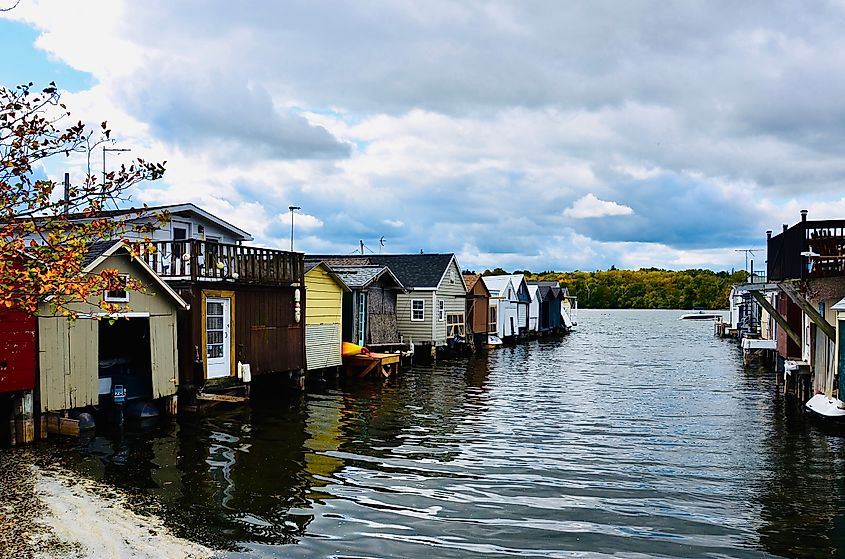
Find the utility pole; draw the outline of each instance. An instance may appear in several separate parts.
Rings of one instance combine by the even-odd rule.
[[[761,250],[759,249],[736,249],[733,251],[738,252],[744,252],[745,254],[745,266],[744,270],[748,273],[748,267],[749,253],[753,258],[754,254],[754,251]]]

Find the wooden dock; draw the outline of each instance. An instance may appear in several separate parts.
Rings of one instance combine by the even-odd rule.
[[[394,374],[398,373],[400,365],[401,354],[397,353],[371,353],[345,357],[343,358],[344,372],[349,375],[354,375],[360,378],[364,378],[370,375],[378,376],[380,374],[383,378],[387,378]]]

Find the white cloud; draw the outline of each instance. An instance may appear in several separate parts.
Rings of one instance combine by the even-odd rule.
[[[309,214],[296,211],[293,220],[295,228],[310,229],[321,228],[324,222],[315,216]],[[278,214],[277,218],[281,223],[290,226],[291,222],[291,212]]]
[[[627,206],[611,201],[600,200],[591,193],[588,194],[579,199],[570,207],[563,211],[564,216],[575,219],[596,218],[601,217],[630,215],[634,213],[633,209]]]

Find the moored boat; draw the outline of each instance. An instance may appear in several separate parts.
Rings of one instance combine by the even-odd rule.
[[[687,320],[710,320],[718,318],[722,318],[720,313],[710,312],[706,312],[703,310],[697,310],[697,312],[687,313],[681,316],[680,319]]]
[[[825,394],[815,394],[805,405],[805,409],[815,416],[823,418],[830,421],[845,422],[845,403],[836,398],[826,396]]]

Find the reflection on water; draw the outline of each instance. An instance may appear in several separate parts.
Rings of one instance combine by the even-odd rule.
[[[844,555],[845,438],[808,423],[798,409],[777,397],[772,375],[760,370],[743,371],[736,346],[712,336],[710,323],[678,321],[679,311],[583,311],[578,332],[566,338],[533,342],[475,357],[409,369],[388,382],[355,381],[285,400],[199,417],[180,418],[179,423],[92,438],[80,446],[65,442],[43,450],[67,466],[129,492],[138,509],[161,515],[176,534],[225,550],[234,557],[505,557],[639,556],[644,557],[827,557]]]

